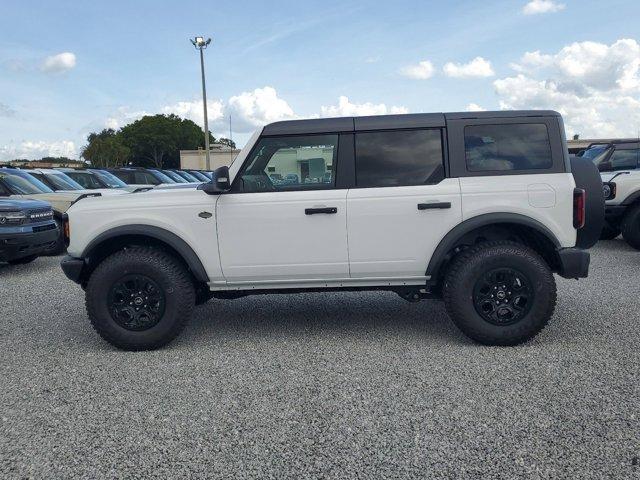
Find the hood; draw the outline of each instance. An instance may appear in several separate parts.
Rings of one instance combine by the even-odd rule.
[[[49,203],[37,200],[29,200],[7,199],[0,199],[0,211],[11,211],[30,210],[50,208],[52,207]]]

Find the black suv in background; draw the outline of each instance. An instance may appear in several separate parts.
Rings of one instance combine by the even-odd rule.
[[[55,245],[59,235],[58,227],[53,218],[53,210],[49,204],[41,201],[31,200],[0,199],[0,262],[7,262],[11,264],[24,264],[33,261],[41,254],[50,249]]]
[[[129,167],[122,167],[124,168],[112,169],[107,170],[128,185],[150,185],[154,186],[162,184],[175,184],[176,182],[171,178],[162,172],[156,169],[152,169]]]

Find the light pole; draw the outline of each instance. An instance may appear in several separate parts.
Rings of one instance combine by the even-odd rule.
[[[210,170],[210,152],[209,141],[208,118],[207,109],[206,90],[205,81],[204,60],[203,51],[211,42],[211,38],[205,39],[202,35],[190,40],[194,47],[200,51],[200,55],[202,86],[204,120],[205,142],[206,170]]]

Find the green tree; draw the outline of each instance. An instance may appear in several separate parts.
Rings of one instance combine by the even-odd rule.
[[[165,115],[146,116],[122,128],[119,133],[122,137],[124,144],[130,148],[132,155],[132,161],[133,165],[175,168],[179,166],[179,151],[196,149],[204,146],[203,130],[191,120],[181,118],[175,114]],[[209,137],[214,141],[213,137]]]
[[[227,138],[220,137],[217,141],[218,144],[229,146],[230,148],[235,149],[236,147],[236,145],[234,141]]]
[[[89,134],[87,138],[88,143],[82,150],[81,157],[90,162],[92,166],[99,168],[106,168],[122,166],[127,163],[131,155],[131,151],[123,142],[121,135],[112,129],[104,129],[102,132]]]

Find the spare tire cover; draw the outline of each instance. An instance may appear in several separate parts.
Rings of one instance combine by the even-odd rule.
[[[605,204],[602,181],[600,174],[595,164],[588,159],[580,157],[571,157],[571,170],[577,187],[586,191],[585,216],[585,226],[577,231],[577,238],[576,247],[581,248],[590,248],[599,240],[605,221]]]

